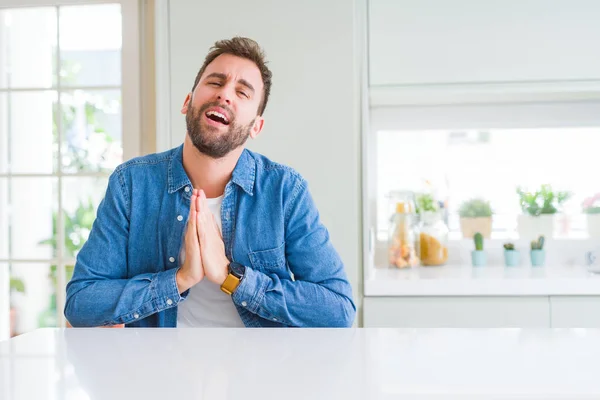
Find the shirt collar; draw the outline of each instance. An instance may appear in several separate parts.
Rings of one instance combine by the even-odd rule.
[[[256,171],[256,160],[249,150],[244,149],[234,169],[231,181],[239,186],[248,194],[252,196],[255,181]],[[189,185],[191,188],[191,183],[183,167],[183,144],[175,148],[169,164],[168,173],[168,193],[171,194]]]
[[[256,172],[256,160],[250,151],[246,149],[244,149],[234,169],[232,176],[232,182],[241,187],[245,192],[251,196],[253,196],[253,190],[255,182]]]

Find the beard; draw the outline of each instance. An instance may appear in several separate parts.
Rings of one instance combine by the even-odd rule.
[[[193,108],[190,102],[190,108],[186,115],[187,132],[194,146],[203,154],[215,159],[222,158],[235,149],[243,145],[247,140],[255,121],[255,118],[247,125],[242,125],[238,124],[232,111],[227,107],[217,102],[211,102],[203,105],[198,109]],[[227,126],[228,130],[223,133],[219,133],[220,128],[203,123],[202,118],[208,108],[218,106],[227,110],[232,118]]]

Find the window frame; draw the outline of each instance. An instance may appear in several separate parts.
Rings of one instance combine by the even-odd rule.
[[[142,60],[153,63],[154,59],[146,60],[154,54],[147,55],[144,50],[153,46],[154,38],[145,38],[144,33],[152,28],[142,17],[148,8],[146,4],[137,0],[59,0],[55,1],[41,0],[0,0],[0,9],[71,6],[77,5],[116,4],[121,5],[122,26],[121,64],[122,76],[121,84],[116,86],[99,86],[92,88],[101,90],[118,88],[121,92],[121,100],[123,160],[127,160],[142,154],[142,147],[145,153],[154,151],[155,141],[150,140],[151,146],[143,143],[155,136],[153,118],[142,119],[142,110],[154,109],[153,75],[142,68]],[[8,265],[23,263],[58,265],[56,303],[58,327],[65,327],[66,323],[63,313],[67,293],[59,289],[66,286],[65,265],[74,265],[75,259],[67,259],[64,253],[64,245],[59,245],[55,258],[30,260],[15,258],[0,259],[0,263]],[[103,177],[107,178],[111,173],[64,173],[60,168],[52,173],[44,174],[0,173],[0,177],[9,179],[13,177],[43,178],[57,177],[58,181],[58,243],[64,243],[65,237],[63,198],[61,180],[65,177]],[[9,337],[9,314],[10,290],[0,290],[0,302],[0,341]],[[11,93],[38,90],[42,91],[53,90],[57,92],[84,88],[83,86],[61,87],[59,75],[56,85],[50,88],[29,88],[25,89],[5,88],[0,89],[0,93]],[[8,289],[9,271],[0,271],[0,287]],[[57,51],[60,51],[59,32],[57,28]],[[60,127],[60,118],[58,133],[60,143],[63,133]],[[142,125],[149,130],[142,136]],[[143,95],[149,95],[142,104]],[[143,88],[142,82],[151,84]],[[61,61],[57,58],[57,65]]]
[[[497,98],[502,89],[496,84],[493,89],[485,93],[483,86],[475,99],[467,95],[471,87],[463,87],[463,94],[450,101],[448,96],[449,88],[441,86],[425,88],[429,97],[416,96],[412,103],[402,88],[389,88],[385,97],[382,88],[370,88],[370,103],[367,109],[367,122],[363,131],[363,211],[364,215],[363,244],[365,251],[363,259],[364,265],[364,280],[367,281],[375,270],[387,267],[382,254],[387,254],[387,243],[377,239],[378,190],[377,185],[377,131],[388,130],[455,130],[580,127],[600,127],[600,88],[594,86],[583,95],[559,93],[543,93],[530,88],[531,92],[517,93],[508,88],[509,95],[503,94],[502,102]],[[583,258],[582,251],[595,249],[593,240],[570,238],[566,239],[552,239],[552,245],[565,254],[562,262],[569,263]],[[450,239],[450,249],[461,253],[460,265],[471,264],[465,256],[472,247],[472,241],[464,239]],[[504,239],[493,239],[488,246],[501,247]],[[461,93],[461,87],[452,87],[451,92]],[[525,240],[519,239],[518,244],[526,246]],[[408,91],[415,93],[420,89],[413,88]]]

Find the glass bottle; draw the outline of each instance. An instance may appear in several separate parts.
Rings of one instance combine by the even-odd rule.
[[[393,206],[389,229],[388,242],[388,258],[390,267],[403,268],[416,267],[420,263],[418,255],[419,241],[418,225],[415,210],[414,195],[410,192],[394,192],[390,194],[390,206]]]
[[[424,212],[421,214],[420,233],[420,256],[422,265],[427,266],[434,266],[443,265],[447,262],[448,256],[448,240],[449,230],[443,218],[443,211],[439,210],[434,212]]]

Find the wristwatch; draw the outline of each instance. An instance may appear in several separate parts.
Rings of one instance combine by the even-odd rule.
[[[240,284],[244,277],[246,267],[243,265],[236,262],[231,262],[228,267],[229,273],[227,277],[221,286],[221,290],[227,294],[232,295]]]

